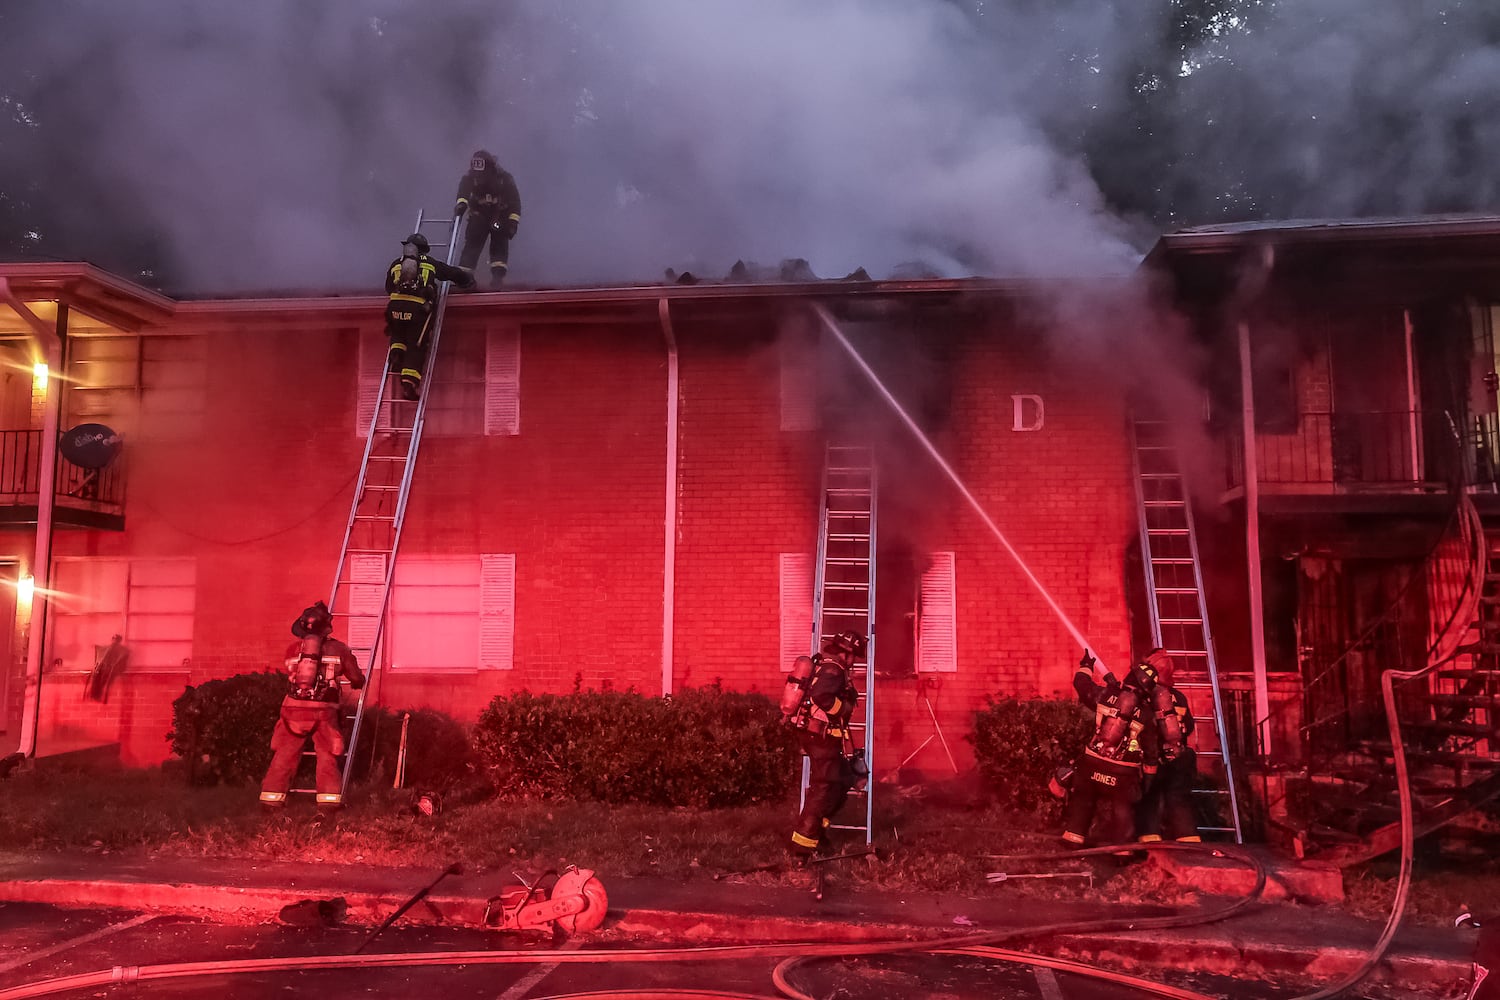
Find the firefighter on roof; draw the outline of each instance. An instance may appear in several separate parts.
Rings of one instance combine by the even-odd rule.
[[[430,243],[419,233],[413,233],[402,242],[403,254],[388,267],[385,285],[389,297],[386,312],[386,332],[390,343],[386,370],[400,375],[403,396],[410,401],[419,398],[432,319],[441,281],[454,281],[466,288],[475,285],[472,273],[429,257]]]
[[[339,678],[346,678],[352,691],[364,687],[364,677],[349,646],[332,637],[332,619],[326,604],[321,601],[306,609],[291,627],[297,639],[289,646],[281,670],[288,676],[289,684],[271,740],[273,758],[261,786],[260,799],[263,807],[274,810],[285,806],[288,791],[307,740],[311,738],[316,755],[316,800],[319,811],[334,812],[342,806],[341,775],[338,757],[345,749],[338,714],[340,695]]]
[[[521,220],[521,204],[517,186],[511,174],[499,166],[494,155],[486,150],[478,150],[471,159],[469,171],[461,178],[454,213],[455,219],[468,212],[469,217],[460,263],[467,268],[475,268],[486,239],[489,243],[491,287],[497,287],[503,282],[508,270],[509,243],[516,235]]]
[[[1101,681],[1095,681],[1095,659],[1086,650],[1073,679],[1080,702],[1095,712],[1096,730],[1074,772],[1065,812],[1064,839],[1071,847],[1084,844],[1097,817],[1100,843],[1115,844],[1131,840],[1134,826],[1134,808],[1141,798],[1143,782],[1155,775],[1157,754],[1155,726],[1150,725],[1151,692],[1156,682],[1156,667],[1145,661],[1133,667],[1123,683],[1106,670]]]
[[[785,720],[798,729],[800,748],[809,760],[809,782],[802,809],[791,835],[790,852],[799,863],[805,863],[820,845],[824,832],[861,776],[858,755],[846,751],[852,742],[848,727],[859,696],[850,673],[854,661],[865,654],[866,638],[855,632],[843,632],[826,640],[821,653],[812,657],[799,657],[788,679],[781,706]]]
[[[1174,665],[1169,655],[1159,648],[1147,655],[1145,661],[1157,670],[1157,682],[1151,693],[1151,716],[1157,732],[1158,766],[1156,776],[1147,786],[1137,811],[1137,828],[1141,842],[1159,841],[1164,837],[1181,842],[1200,842],[1192,796],[1197,777],[1196,751],[1187,743],[1196,728],[1187,696],[1173,685]]]

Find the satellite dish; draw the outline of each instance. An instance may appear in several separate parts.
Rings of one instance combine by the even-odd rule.
[[[117,457],[122,445],[122,438],[108,426],[97,423],[84,423],[65,431],[59,440],[59,448],[65,458],[76,466],[87,469],[103,469]]]

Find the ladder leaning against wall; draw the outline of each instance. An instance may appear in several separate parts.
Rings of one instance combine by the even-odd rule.
[[[348,727],[340,795],[347,795],[368,697],[378,672],[380,647],[399,545],[421,438],[450,285],[442,281],[427,334],[426,372],[417,401],[405,400],[397,389],[399,377],[385,370],[381,378],[328,603],[335,622],[335,635],[343,636],[365,672],[366,682],[350,710],[346,699],[341,705],[341,723]],[[415,232],[441,227],[448,229],[447,243],[430,242],[431,249],[446,249],[445,262],[453,264],[460,221],[445,214],[430,218],[419,212]],[[292,793],[317,794],[314,788],[298,787]],[[315,757],[314,750],[305,750],[304,757]]]
[[[1164,421],[1133,416],[1129,423],[1131,452],[1137,496],[1140,536],[1153,646],[1164,648],[1176,664],[1175,686],[1188,697],[1193,713],[1201,786],[1205,777],[1213,781],[1212,787],[1197,787],[1194,795],[1217,802],[1223,809],[1200,810],[1200,834],[1232,835],[1236,844],[1243,841],[1234,768],[1225,737],[1224,713],[1213,641],[1208,619],[1199,554],[1191,507],[1170,425]],[[1227,814],[1227,821],[1201,822],[1204,812]]]
[[[874,633],[876,546],[876,470],[871,446],[829,443],[825,449],[814,595],[812,653],[820,652],[825,640],[841,632],[854,631],[867,637],[865,655],[854,662],[850,676],[860,695],[864,718],[856,717],[849,726],[854,750],[863,750],[867,766],[873,769],[874,671],[876,642]],[[850,802],[859,808],[855,816],[831,824],[831,829],[857,832],[868,846],[872,838],[873,799],[871,781],[867,780],[864,788],[851,791]],[[804,801],[811,771],[804,757],[801,788]]]

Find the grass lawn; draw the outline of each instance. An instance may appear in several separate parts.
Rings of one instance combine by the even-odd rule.
[[[612,875],[687,878],[693,874],[738,871],[781,862],[796,802],[711,811],[591,803],[484,800],[468,805],[449,805],[435,818],[413,815],[406,792],[356,789],[337,823],[315,828],[311,803],[295,803],[283,818],[262,817],[253,787],[191,788],[157,770],[104,773],[18,774],[0,785],[0,851],[72,850],[140,855],[341,862],[440,868],[457,859],[474,868],[547,868],[574,862]],[[1058,849],[1058,839],[1046,829],[1047,817],[1018,816],[995,808],[924,803],[917,796],[878,786],[876,840],[883,860],[875,866],[857,862],[841,865],[845,878],[874,888],[1065,899],[1091,898],[1082,879],[1024,880],[991,887],[984,878],[987,871],[1083,869],[1082,862],[1038,863],[1029,867],[984,859],[983,854]],[[1135,866],[1097,886],[1110,900],[1171,903],[1190,897],[1152,866]],[[781,874],[766,871],[748,877],[774,885]]]
[[[254,786],[190,788],[174,775],[146,771],[19,773],[0,784],[0,850],[110,852],[143,856],[318,861],[440,869],[456,859],[478,869],[543,869],[574,862],[609,875],[687,878],[695,874],[740,871],[781,862],[796,802],[721,810],[695,810],[593,803],[486,800],[447,807],[435,818],[414,815],[406,792],[357,788],[336,824],[314,827],[311,803],[295,803],[284,817],[268,819],[261,814]],[[882,855],[878,865],[841,864],[842,877],[871,888],[1039,898],[1183,904],[1194,896],[1155,866],[1135,865],[1089,888],[1083,879],[1014,880],[998,886],[986,883],[986,872],[1085,870],[1082,861],[1037,862],[1026,865],[985,859],[982,855],[1059,850],[1054,816],[1019,815],[996,808],[933,801],[909,790],[877,785],[876,844]],[[1500,893],[1500,861],[1477,858],[1456,866],[1425,859],[1419,864],[1407,916],[1415,923],[1449,925],[1462,903],[1472,904],[1483,916]],[[1387,860],[1346,874],[1347,910],[1370,919],[1385,919],[1394,890],[1394,865]],[[774,885],[782,876],[775,871],[749,875],[750,880]]]

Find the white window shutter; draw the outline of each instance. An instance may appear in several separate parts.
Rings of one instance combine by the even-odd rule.
[[[386,555],[378,553],[359,553],[350,555],[347,590],[343,592],[349,615],[374,616],[379,615],[381,599],[385,589],[386,571]],[[361,650],[370,649],[374,642],[378,617],[351,617],[348,622],[347,642],[352,648]]]
[[[815,353],[806,342],[787,330],[779,339],[780,427],[782,431],[805,431],[815,429],[817,425]]]
[[[802,553],[781,553],[779,557],[780,597],[780,670],[790,672],[795,658],[811,654],[812,649],[813,615],[813,594],[812,557]]]
[[[362,329],[357,332],[358,346],[357,404],[355,414],[355,434],[361,437],[366,437],[374,417],[388,354],[388,346],[380,330]]]
[[[919,671],[957,672],[956,638],[955,554],[950,551],[930,553],[928,565],[921,578],[918,636],[917,665]]]
[[[515,558],[513,554],[481,554],[480,596],[479,669],[513,669],[514,651]]]
[[[512,324],[490,328],[487,333],[484,428],[486,435],[518,435],[520,414],[520,329]]]

